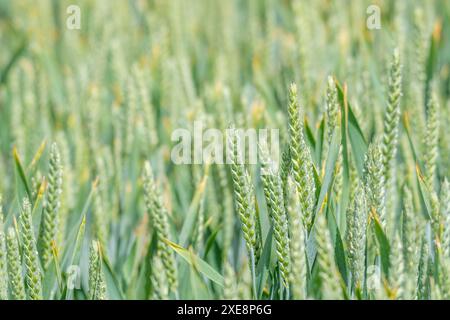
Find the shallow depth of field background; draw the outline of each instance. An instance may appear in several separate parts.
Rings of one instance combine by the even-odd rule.
[[[5,245],[9,230],[14,230],[19,244],[19,267],[27,298],[35,297],[32,291],[42,289],[40,299],[293,299],[450,299],[450,192],[447,180],[450,176],[450,1],[356,1],[218,0],[14,1],[0,1],[0,191],[1,199],[0,248],[0,298],[14,298]],[[309,187],[315,186],[311,225],[295,224],[295,215],[304,215],[293,206],[280,206],[297,185],[294,178],[264,181],[259,166],[201,165],[176,165],[171,161],[172,133],[177,128],[191,129],[197,119],[212,128],[279,128],[282,152],[290,149],[289,88],[295,82],[301,111],[299,126],[313,168]],[[381,186],[386,213],[383,222],[370,199],[374,174],[383,161],[374,157],[370,171],[366,153],[370,145],[386,149],[386,138],[395,148],[390,181]],[[240,180],[248,194],[242,200],[255,224],[260,251],[257,261],[252,261],[239,213],[239,187],[232,170],[247,170],[249,179]],[[28,259],[26,232],[20,220],[24,197],[31,201],[32,217],[38,259]],[[50,233],[47,261],[38,242],[48,201],[54,201],[55,226]],[[60,191],[53,188],[49,164],[52,144],[59,150],[62,178]],[[390,70],[395,49],[401,64],[401,93],[389,92]],[[69,5],[80,7],[81,29],[69,29],[67,23]],[[329,87],[334,87],[337,99],[335,118],[331,119],[327,107]],[[398,120],[390,119],[388,103],[393,93],[400,99]],[[380,29],[370,29],[367,22],[375,12],[367,8],[372,5],[380,9]],[[155,180],[145,175],[145,161],[150,163]],[[390,125],[398,129],[394,138],[385,132]],[[367,193],[361,201],[354,192]],[[364,241],[355,249],[355,237]],[[327,223],[312,223],[320,216]],[[162,238],[159,226],[168,232]],[[285,262],[279,252],[288,252]],[[93,295],[93,284],[100,291]],[[436,104],[430,113],[430,101]]]

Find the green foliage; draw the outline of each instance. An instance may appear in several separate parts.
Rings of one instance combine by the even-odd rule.
[[[309,1],[119,1],[113,7],[106,1],[60,0],[56,1],[11,1],[2,7],[0,73],[0,299],[448,299],[450,295],[450,89],[449,3],[442,1],[377,1],[382,17],[380,30],[367,28],[367,8],[374,1],[362,0],[346,5],[327,0]],[[236,133],[250,129],[274,129],[280,138],[267,145]],[[210,160],[223,157],[224,163],[201,161],[179,164],[173,156],[193,158],[200,143]],[[69,29],[65,22],[68,5],[81,7],[81,29]],[[255,162],[249,163],[249,150],[262,149]],[[194,132],[198,123],[203,125],[203,133]],[[270,153],[275,144],[278,154]]]

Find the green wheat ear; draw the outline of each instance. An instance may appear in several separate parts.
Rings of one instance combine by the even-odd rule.
[[[140,107],[139,111],[143,113],[143,116],[148,139],[151,148],[158,144],[158,136],[156,128],[156,122],[155,118],[154,109],[151,102],[151,98],[150,93],[146,85],[147,78],[143,71],[136,67],[133,71],[137,87],[139,100],[140,102]]]
[[[220,193],[223,198],[221,205],[221,209],[224,213],[223,218],[223,256],[225,261],[230,252],[234,235],[234,222],[235,220],[233,208],[233,197],[232,192],[229,187],[227,172],[225,165],[217,165],[216,167],[217,171],[218,185],[220,189]]]
[[[52,261],[53,256],[52,251],[52,242],[57,240],[56,239],[58,232],[59,217],[58,212],[60,207],[60,203],[62,180],[62,170],[59,150],[56,143],[52,143],[49,162],[49,167],[48,184],[44,206],[44,209],[42,214],[38,244],[39,251],[44,269],[46,269],[50,261]]]
[[[436,178],[436,163],[438,155],[439,124],[439,105],[436,97],[434,91],[433,91],[430,98],[428,102],[427,114],[426,131],[425,139],[424,143],[425,147],[424,161],[425,171],[425,181],[427,185],[430,190],[434,190],[435,186],[434,186]]]
[[[390,262],[389,277],[390,287],[392,291],[390,296],[396,299],[405,299],[406,280],[405,269],[403,255],[403,251],[402,242],[400,236],[396,233],[390,252]]]
[[[365,158],[364,176],[366,191],[368,198],[368,204],[371,211],[377,214],[383,226],[385,226],[385,187],[383,159],[381,148],[379,144],[375,142],[370,144]]]
[[[261,171],[261,177],[263,184],[263,188],[264,194],[273,228],[276,247],[277,258],[284,286],[287,288],[289,287],[290,268],[289,235],[288,223],[288,219],[285,211],[283,193],[280,176],[272,169],[270,162],[265,154],[268,151],[261,148],[261,153],[263,160]]]
[[[397,149],[398,133],[398,127],[400,116],[400,99],[402,95],[401,86],[402,77],[401,72],[401,66],[398,48],[394,52],[390,69],[389,85],[388,92],[388,103],[385,114],[384,123],[383,148],[383,156],[385,175],[386,180],[390,179],[394,169],[392,162],[395,157]]]
[[[440,202],[440,208],[441,212],[440,214],[444,222],[444,228],[442,244],[442,249],[446,257],[450,258],[450,184],[446,177],[441,185]]]
[[[60,148],[62,167],[62,175],[64,178],[62,182],[61,201],[61,206],[59,212],[59,221],[57,229],[58,231],[57,243],[61,246],[65,244],[67,232],[69,231],[68,224],[69,212],[75,207],[76,184],[74,168],[71,162],[71,150],[65,134],[62,132],[57,133],[57,144]]]
[[[411,114],[411,121],[412,127],[417,136],[422,138],[425,134],[425,105],[424,101],[426,82],[426,75],[428,47],[428,36],[426,28],[422,8],[415,8],[412,24],[413,40],[411,48],[413,52],[412,63],[408,71],[411,73],[410,78],[410,84],[408,110]],[[419,143],[418,147],[422,150],[422,147]]]
[[[108,233],[108,220],[109,216],[107,213],[108,208],[105,204],[104,193],[105,188],[107,188],[107,182],[105,170],[105,166],[104,162],[102,158],[98,157],[95,162],[96,162],[96,168],[98,180],[98,185],[93,196],[93,209],[92,207],[93,216],[94,232],[96,237],[101,244],[102,248],[107,249]]]
[[[339,107],[337,90],[335,82],[333,78],[330,75],[327,80],[327,93],[326,98],[327,105],[326,110],[327,118],[326,116],[327,124],[327,138],[328,146],[331,142],[333,133],[336,127],[338,122],[338,118],[340,107]]]
[[[91,300],[106,300],[106,285],[102,269],[102,259],[100,243],[97,241],[92,241],[90,248],[89,261],[89,295]]]
[[[441,239],[441,219],[440,204],[437,193],[433,191],[430,193],[431,221],[430,221],[435,238],[440,241]]]
[[[450,98],[448,98],[444,108],[442,108],[440,119],[440,126],[441,132],[439,138],[439,154],[441,159],[440,163],[442,164],[440,168],[442,175],[448,178],[450,177],[450,166],[448,165],[450,162]]]
[[[439,255],[439,258],[441,274],[439,276],[440,280],[439,291],[440,299],[448,300],[450,297],[450,273],[449,268],[450,264],[450,260],[447,256]]]
[[[34,232],[31,211],[31,205],[28,198],[24,198],[20,216],[22,246],[22,253],[25,266],[25,278],[28,295],[31,300],[38,300],[42,299],[42,277]]]
[[[287,143],[284,147],[281,158],[280,171],[280,176],[282,184],[283,189],[283,193],[284,205],[286,209],[288,205],[288,196],[289,192],[288,187],[288,180],[291,170],[292,165],[291,161],[290,152],[290,147]]]
[[[401,67],[399,54],[399,50],[395,48],[390,69],[388,95],[388,102],[384,117],[384,128],[382,144],[383,161],[384,177],[386,185],[386,202],[389,212],[392,212],[393,202],[392,204],[393,193],[395,192],[394,183],[395,162],[398,146],[398,131],[400,116],[400,101],[402,94],[401,84],[402,80]]]
[[[289,103],[288,107],[289,125],[289,132],[290,154],[292,165],[292,173],[300,198],[300,202],[304,216],[304,219],[308,232],[312,224],[312,217],[315,205],[315,183],[313,177],[313,172],[314,168],[309,148],[305,140],[303,131],[302,112],[298,101],[297,92],[297,88],[295,84],[291,84],[289,88]]]
[[[152,288],[152,294],[151,298],[155,300],[165,300],[169,299],[169,289],[168,285],[167,278],[164,271],[164,266],[162,262],[160,253],[156,253],[152,260],[152,272],[151,276]]]
[[[9,285],[12,300],[25,300],[26,296],[23,276],[22,273],[22,267],[20,255],[18,242],[14,228],[9,227],[7,233],[6,243],[7,257],[8,257],[7,261]]]
[[[430,257],[430,252],[428,242],[425,236],[421,239],[421,245],[420,256],[418,266],[417,280],[416,289],[416,293],[415,295],[417,299],[427,299],[427,289],[428,269]]]
[[[7,266],[6,243],[3,220],[2,203],[2,197],[0,194],[0,300],[8,300],[8,283]]]
[[[337,90],[335,82],[333,78],[329,75],[328,79],[326,101],[326,141],[324,144],[324,149],[321,156],[325,159],[328,153],[329,148],[332,141],[332,136],[335,129],[338,125],[340,106],[339,106]],[[335,168],[334,177],[333,187],[333,191],[337,199],[339,199],[341,193],[343,180],[342,169],[343,165],[342,148],[340,148]]]
[[[224,273],[224,282],[223,299],[228,300],[233,300],[237,299],[237,291],[236,278],[236,274],[233,268],[230,263],[226,262],[225,264]]]
[[[326,106],[324,118],[325,118],[326,128],[323,145],[322,152],[322,161],[326,160],[328,152],[330,146],[333,133],[338,123],[339,109],[338,97],[336,85],[334,80],[332,76],[328,76],[327,80],[326,101]]]
[[[413,200],[412,193],[411,189],[407,186],[405,186],[403,192],[403,199],[402,222],[402,235],[403,251],[405,267],[405,271],[409,274],[414,274],[417,266],[417,260],[420,247],[419,240],[420,242],[419,230],[418,232],[419,227],[418,216],[414,214],[414,205]]]
[[[291,264],[291,275],[290,279],[292,290],[293,299],[306,299],[307,270],[305,244],[305,237],[306,231],[302,219],[301,207],[299,203],[299,199],[295,185],[292,179],[288,179],[288,184],[289,196],[287,208],[289,219],[290,246]]]
[[[178,281],[176,261],[172,249],[165,243],[165,239],[170,240],[169,230],[168,213],[162,204],[161,196],[157,187],[156,184],[150,162],[147,161],[144,166],[143,183],[144,181],[144,196],[146,208],[149,213],[158,237],[158,250],[160,253],[162,262],[165,268],[166,276],[168,280],[170,289],[173,293],[177,294]]]
[[[365,258],[366,229],[367,223],[367,214],[366,199],[363,186],[361,183],[355,192],[355,196],[350,206],[347,211],[347,223],[346,236],[348,255],[348,261],[352,275],[352,279],[354,286],[360,288],[364,282]]]
[[[233,129],[233,132],[229,138],[229,148],[230,152],[229,156],[231,161],[230,167],[231,175],[233,183],[235,207],[241,222],[241,226],[250,259],[254,259],[255,265],[259,259],[261,246],[257,226],[257,220],[256,211],[254,205],[254,199],[253,188],[249,174],[243,163],[242,155],[239,149],[239,138],[237,133]]]

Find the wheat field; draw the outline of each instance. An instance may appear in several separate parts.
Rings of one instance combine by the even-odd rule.
[[[328,299],[450,299],[450,40],[450,1],[238,0],[123,0],[119,1],[57,0],[6,0],[0,2],[0,210],[0,300],[209,299]],[[213,162],[210,158],[179,163],[172,156],[180,143],[174,133],[195,131],[196,122],[221,134],[217,151],[228,155],[226,163]],[[257,162],[242,157],[237,129],[276,131],[276,156],[262,143],[246,145],[257,149]]]

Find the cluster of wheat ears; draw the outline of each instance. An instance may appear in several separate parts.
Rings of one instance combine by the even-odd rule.
[[[25,0],[0,2],[0,11],[0,91],[0,299],[450,299],[450,1],[378,1],[380,28],[370,29],[366,23],[369,1],[177,0],[108,1]],[[232,163],[179,165],[171,162],[172,133],[177,127],[190,129],[197,119],[212,128],[278,128],[281,153],[278,171],[264,161],[252,166],[239,161],[238,135],[226,140]],[[81,22],[79,30],[66,27],[66,6],[79,5]]]

